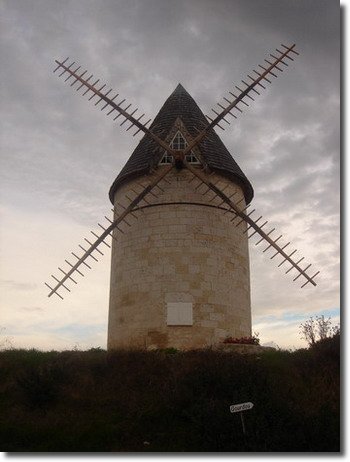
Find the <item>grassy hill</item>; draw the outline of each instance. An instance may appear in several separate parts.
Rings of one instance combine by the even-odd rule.
[[[208,350],[181,352],[170,350],[149,352],[143,351],[118,351],[111,353],[97,349],[87,351],[41,352],[34,350],[9,350],[0,352],[0,450],[6,452],[16,451],[27,452],[111,452],[115,451],[146,452],[221,452],[244,451],[260,452],[273,451],[340,451],[340,411],[339,388],[340,384],[339,335],[316,344],[313,348],[294,351],[271,351],[249,356]],[[230,413],[229,405],[247,401],[254,402],[253,409],[244,413],[246,432],[244,436],[239,415]]]

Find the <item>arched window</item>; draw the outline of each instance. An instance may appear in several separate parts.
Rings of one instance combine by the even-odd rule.
[[[170,144],[170,147],[175,150],[184,150],[188,145],[187,141],[185,139],[180,131],[177,131]],[[173,156],[167,152],[166,151],[160,162],[160,164],[171,164],[173,161]],[[186,155],[186,161],[192,164],[198,164],[200,163],[194,154],[192,150],[191,151],[191,152]]]

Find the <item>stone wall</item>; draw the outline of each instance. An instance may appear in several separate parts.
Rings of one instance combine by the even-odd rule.
[[[245,222],[237,227],[231,223],[232,215],[216,208],[200,205],[165,205],[147,207],[126,218],[130,226],[124,224],[120,227],[124,234],[116,229],[112,249],[108,343],[108,349],[128,347],[163,348],[167,347],[184,348],[204,347],[221,341],[227,336],[241,337],[251,335],[250,282],[247,234]],[[168,175],[161,185],[162,190],[154,189],[157,198],[150,194],[146,198],[148,203],[184,201],[211,205],[220,204],[221,200],[217,198],[212,200],[214,193],[202,194],[207,188],[203,185],[196,189],[198,182],[187,169],[178,171],[174,169]],[[193,325],[167,325],[167,302],[183,302],[192,303],[193,315]],[[150,180],[149,176],[131,181],[120,187],[115,196],[115,204],[127,205],[141,189],[139,183],[146,185]],[[236,190],[235,201],[243,197],[240,187],[217,175],[211,175],[210,180],[230,195]],[[117,214],[121,210],[118,205]],[[244,207],[244,201],[239,205]]]

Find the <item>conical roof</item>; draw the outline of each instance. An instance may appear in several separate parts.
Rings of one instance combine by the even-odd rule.
[[[154,120],[150,128],[162,139],[165,140],[174,126],[176,120],[180,118],[186,129],[193,139],[197,134],[199,130],[208,123],[205,116],[194,100],[180,83],[167,99]],[[212,170],[231,179],[233,182],[237,183],[242,187],[247,204],[252,200],[254,194],[253,189],[249,181],[214,130],[211,130],[199,145],[201,160]],[[114,201],[114,195],[119,186],[127,180],[148,173],[150,169],[157,166],[163,154],[157,143],[145,135],[141,140],[117,177],[110,189],[109,196],[113,204]]]

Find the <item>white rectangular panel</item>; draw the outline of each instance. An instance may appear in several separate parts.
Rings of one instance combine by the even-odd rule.
[[[167,302],[167,326],[184,326],[193,325],[193,314],[192,303],[184,302]]]

